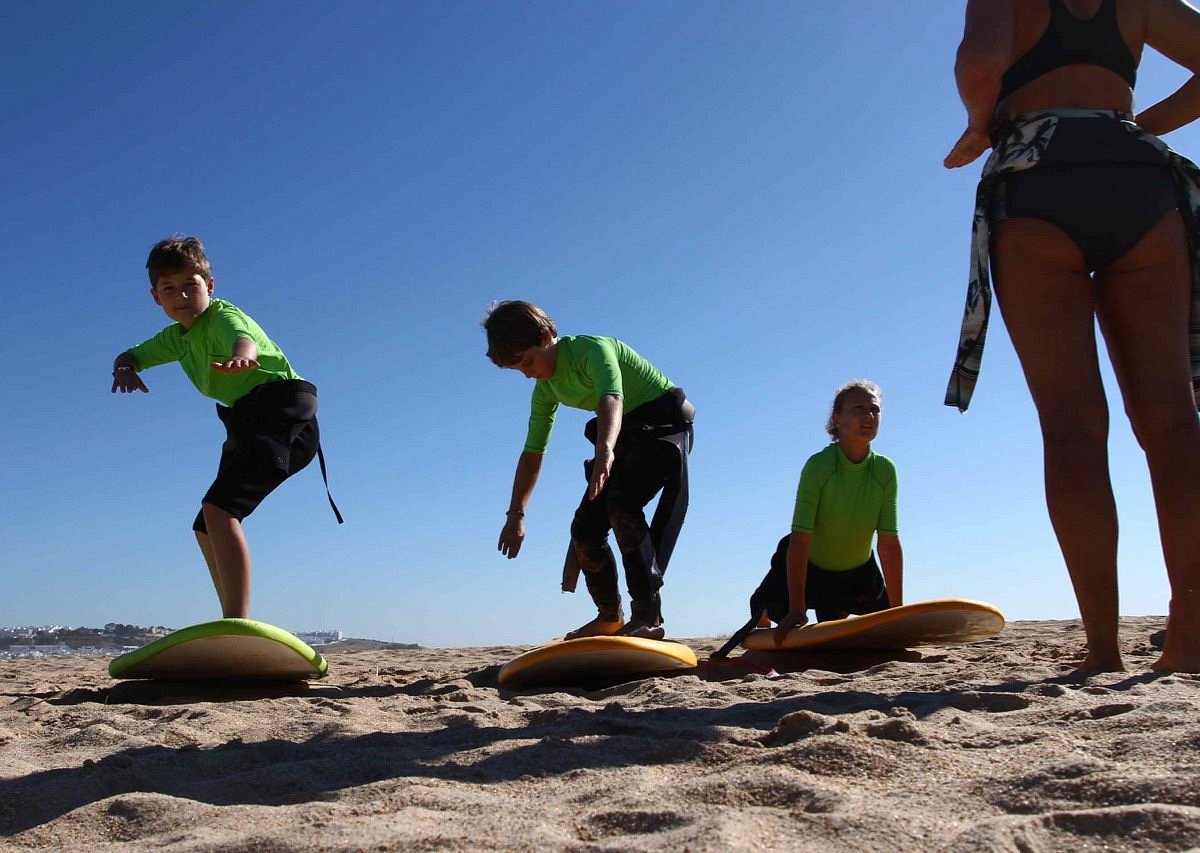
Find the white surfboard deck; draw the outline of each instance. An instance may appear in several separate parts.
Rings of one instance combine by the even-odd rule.
[[[109,675],[119,679],[295,681],[325,676],[328,662],[303,641],[281,628],[250,619],[221,619],[184,628],[112,660],[109,665]]]
[[[899,606],[875,613],[801,626],[792,630],[779,648],[774,645],[774,628],[760,628],[750,633],[742,643],[746,649],[766,651],[791,650],[890,650],[932,645],[950,645],[978,642],[996,636],[1004,628],[1005,620],[1001,611],[987,603],[966,599],[939,599]]]

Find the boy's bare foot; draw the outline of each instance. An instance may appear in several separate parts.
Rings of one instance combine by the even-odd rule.
[[[633,617],[625,626],[616,633],[620,636],[624,636],[658,640],[662,639],[665,635],[665,630],[662,625],[651,625],[646,622]]]
[[[576,629],[564,635],[565,640],[594,636],[609,636],[618,634],[626,623],[622,620],[608,620],[598,616],[592,620]]]

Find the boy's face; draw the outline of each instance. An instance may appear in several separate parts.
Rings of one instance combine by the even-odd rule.
[[[161,306],[168,317],[181,325],[188,330],[209,306],[214,285],[213,280],[205,278],[201,273],[186,268],[160,275],[151,290],[155,303]]]
[[[863,390],[856,390],[846,394],[834,419],[840,435],[872,441],[878,434],[882,414],[879,398]]]
[[[532,379],[551,379],[555,373],[557,361],[557,345],[555,339],[548,334],[543,337],[543,342],[539,345],[527,349],[517,354],[516,359],[509,367],[519,371],[526,377]]]

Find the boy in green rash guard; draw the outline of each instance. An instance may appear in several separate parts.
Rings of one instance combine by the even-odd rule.
[[[149,392],[138,372],[177,360],[200,393],[220,401],[216,411],[228,430],[215,479],[203,500],[192,527],[215,586],[224,618],[249,618],[251,557],[241,523],[279,483],[306,467],[320,451],[316,387],[296,374],[282,351],[253,320],[230,303],[211,297],[214,287],[211,267],[199,238],[177,236],[160,241],[152,249],[146,262],[153,299],[175,323],[150,339],[119,354],[113,364],[112,392]],[[339,524],[343,520],[329,497]]]
[[[881,423],[881,391],[876,384],[861,380],[848,383],[837,390],[826,429],[833,443],[807,460],[798,487],[791,533],[780,541],[763,587],[772,587],[779,598],[785,591],[789,609],[775,630],[775,644],[779,645],[791,629],[807,622],[806,609],[815,609],[818,622],[900,606],[903,596],[903,555],[897,528],[897,477],[894,462],[870,449]],[[882,574],[870,546],[877,533]]]
[[[483,324],[487,334],[489,358],[499,367],[514,369],[535,380],[526,443],[517,465],[510,504],[497,549],[510,559],[517,557],[525,537],[524,513],[536,484],[559,405],[595,411],[596,417],[584,432],[595,445],[595,457],[587,464],[588,486],[571,524],[571,557],[578,562],[599,615],[569,634],[565,638],[615,634],[653,638],[664,637],[660,590],[670,547],[654,537],[643,510],[664,487],[689,449],[694,410],[681,389],[626,344],[611,337],[559,336],[555,323],[537,305],[512,299],[492,305]],[[631,620],[624,621],[615,559],[607,542],[610,528],[621,552],[631,604]],[[686,434],[686,448],[659,440],[665,433]],[[673,510],[678,525],[686,508],[686,491]]]

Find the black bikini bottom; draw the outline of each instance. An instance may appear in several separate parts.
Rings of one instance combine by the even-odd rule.
[[[1005,175],[997,181],[989,214],[992,227],[1002,220],[1021,217],[1044,220],[1058,226],[1079,246],[1090,271],[1102,270],[1132,249],[1168,212],[1177,208],[1177,191],[1169,170],[1162,166],[1139,163],[1120,163],[1101,165],[1048,165]]]

